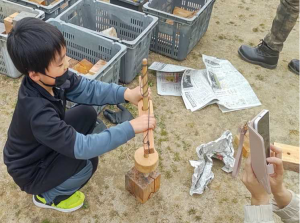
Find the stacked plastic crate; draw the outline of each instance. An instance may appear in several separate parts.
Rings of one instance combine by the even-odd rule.
[[[190,52],[200,40],[207,30],[215,0],[151,0],[151,2],[147,3],[143,7],[143,11],[147,14],[155,16],[159,18],[158,26],[153,32],[151,43],[151,50],[158,53],[172,58],[178,60],[184,60]],[[186,10],[186,11],[195,12],[191,18],[184,18],[173,14],[175,7]]]
[[[78,61],[85,59],[89,61],[94,64],[101,59],[102,60],[107,61],[105,65],[93,75],[89,74],[85,75],[78,72],[69,67],[69,69],[77,74],[92,80],[98,80],[103,82],[112,83],[118,83],[121,59],[126,52],[126,46],[112,41],[112,40],[107,39],[89,32],[86,32],[78,27],[53,19],[49,19],[47,22],[55,26],[60,30],[64,37],[66,42],[67,52],[67,56]],[[99,113],[103,107],[95,106],[95,110]],[[68,102],[68,107],[71,107],[76,104]],[[81,104],[85,104],[83,101]]]
[[[127,52],[121,62],[120,81],[124,83],[130,83],[140,71],[142,67],[142,58],[148,58],[152,31],[157,24],[157,18],[152,16],[146,15],[143,13],[114,5],[109,3],[90,0],[80,0],[56,18],[67,23],[75,25],[86,31],[108,38],[116,42],[118,42],[127,46]],[[112,37],[101,32],[104,30],[109,29],[113,27],[116,31],[117,37]]]
[[[113,4],[124,7],[130,9],[142,12],[143,10],[143,5],[149,1],[147,0],[110,0],[110,3]]]
[[[45,20],[47,20],[50,18],[55,18],[64,11],[70,6],[76,2],[78,0],[9,0],[16,3],[36,9],[38,9],[45,12]]]

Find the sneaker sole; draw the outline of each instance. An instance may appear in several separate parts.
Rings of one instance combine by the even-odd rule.
[[[80,205],[76,207],[69,209],[63,209],[47,205],[41,203],[36,201],[34,198],[34,195],[33,197],[33,203],[37,206],[41,208],[53,209],[61,212],[67,213],[72,212],[77,210],[83,206],[83,203]]]
[[[240,48],[238,51],[238,53],[241,58],[242,59],[247,62],[254,64],[259,65],[265,68],[270,69],[274,69],[277,67],[277,63],[276,65],[271,65],[261,62],[249,60],[248,58],[244,57],[244,55],[240,52]]]
[[[299,75],[299,72],[298,72],[290,66],[290,65],[289,63],[288,67],[290,71],[298,75]]]

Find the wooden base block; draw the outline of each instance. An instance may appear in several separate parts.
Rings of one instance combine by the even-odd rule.
[[[156,171],[150,173],[148,177],[145,177],[143,173],[138,172],[134,167],[125,175],[125,188],[132,194],[142,203],[144,203],[153,196],[153,194],[159,190],[160,186],[160,182],[161,174]]]
[[[249,138],[249,134],[248,131],[244,137],[243,149],[242,151],[243,157],[248,158],[248,157],[250,153],[250,147]],[[234,141],[233,143],[236,147],[237,149],[239,144],[240,139],[239,141],[239,135],[237,135],[234,137]]]
[[[274,145],[282,150],[282,157],[284,169],[294,171],[299,173],[299,147],[278,143],[275,142]]]

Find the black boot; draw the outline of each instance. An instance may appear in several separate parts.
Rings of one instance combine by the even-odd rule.
[[[298,75],[299,75],[299,60],[295,59],[293,59],[293,61],[292,59],[288,65],[289,70],[293,72]]]
[[[268,47],[268,46],[262,39],[262,41],[258,46],[254,47],[243,45],[239,48],[238,52],[241,58],[247,62],[259,65],[265,68],[271,69],[275,69],[277,65],[279,57],[279,52],[275,51]]]

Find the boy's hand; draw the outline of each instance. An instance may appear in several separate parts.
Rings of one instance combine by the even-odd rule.
[[[154,129],[156,125],[156,120],[153,115],[152,117],[150,114],[150,118],[148,115],[142,115],[130,121],[130,125],[131,124],[133,128],[135,133],[138,134],[138,133],[142,133],[149,129]]]
[[[249,155],[249,157],[247,160],[242,178],[242,181],[252,195],[251,201],[251,205],[265,205],[269,204],[269,196],[267,192],[265,191],[264,187],[260,184],[255,176],[251,166],[251,158]]]
[[[124,94],[124,99],[130,102],[135,105],[138,105],[138,102],[143,98],[142,95],[142,91],[140,87],[141,86],[138,86],[133,89],[131,89],[127,88]],[[149,98],[151,98],[151,90],[149,86],[148,90]]]

